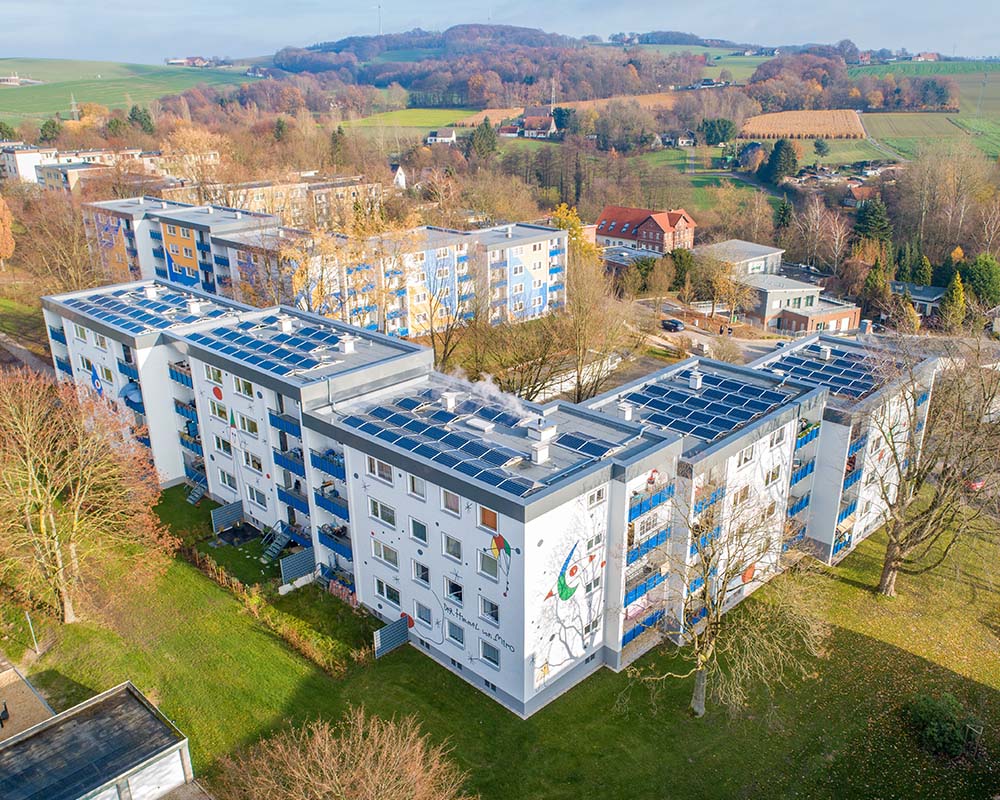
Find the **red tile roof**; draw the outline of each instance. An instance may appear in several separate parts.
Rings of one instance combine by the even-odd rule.
[[[546,131],[551,130],[554,121],[551,116],[528,116],[524,118],[524,130],[533,130]]]
[[[597,221],[597,235],[613,235],[620,238],[629,239],[636,239],[636,229],[646,221],[651,219],[665,232],[673,232],[681,220],[685,220],[688,227],[697,226],[692,217],[684,209],[676,209],[668,211],[655,211],[646,209],[612,206],[606,206]]]

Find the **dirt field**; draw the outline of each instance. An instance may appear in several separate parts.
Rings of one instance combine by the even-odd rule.
[[[744,138],[842,138],[846,139],[865,138],[866,134],[856,112],[852,110],[839,109],[833,110],[793,111],[779,112],[756,116],[747,120],[741,133]]]

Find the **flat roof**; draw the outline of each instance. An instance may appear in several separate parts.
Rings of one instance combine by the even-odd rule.
[[[628,460],[670,443],[675,437],[647,433],[637,424],[597,414],[581,406],[560,402],[539,405],[502,393],[491,386],[433,372],[404,386],[398,386],[348,402],[309,411],[312,416],[340,427],[387,448],[481,486],[492,492],[503,492],[529,502],[532,495],[565,482],[584,468],[607,459]],[[538,442],[528,434],[531,429],[554,427],[546,463],[532,463],[532,448]]]
[[[118,778],[152,758],[178,745],[184,738],[130,683],[126,683],[51,718],[0,744],[0,796],[7,800],[76,800]]]
[[[226,230],[258,227],[269,224],[276,226],[280,224],[278,216],[212,205],[195,206],[179,205],[165,210],[159,209],[150,209],[148,216],[169,224],[174,223],[187,227],[201,228],[207,230],[217,229]]]
[[[0,730],[0,743],[54,716],[54,712],[48,704],[16,668],[0,656],[0,701],[7,704],[9,716]]]
[[[134,219],[142,218],[152,210],[163,210],[176,207],[181,208],[188,205],[177,201],[167,200],[157,197],[143,196],[114,200],[86,203],[86,207],[102,210],[111,213],[130,216]]]
[[[771,255],[785,253],[783,249],[777,248],[737,239],[732,239],[717,243],[697,246],[691,251],[699,255],[708,256],[723,262],[738,263]]]
[[[777,274],[757,273],[739,277],[739,282],[756,289],[764,291],[807,291],[813,293],[818,293],[822,291],[822,287],[814,284],[785,277]]]
[[[890,281],[890,285],[892,293],[902,295],[908,293],[912,299],[922,302],[936,302],[940,300],[947,290],[945,287],[927,286],[917,284],[910,282]]]
[[[634,409],[634,420],[682,435],[685,455],[701,451],[708,445],[716,444],[760,419],[799,399],[811,391],[810,387],[742,367],[708,359],[692,358],[613,390],[590,402],[590,407],[607,414],[617,413],[618,403],[629,403]],[[700,375],[700,386],[692,378],[693,374]]]

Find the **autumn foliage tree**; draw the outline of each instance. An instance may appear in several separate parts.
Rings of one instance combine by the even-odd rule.
[[[275,734],[234,757],[223,759],[217,794],[223,800],[376,800],[472,800],[462,789],[466,776],[449,760],[447,747],[433,744],[426,734],[422,735],[414,717],[386,720],[366,715],[363,709],[354,708],[336,725],[319,720]]]
[[[5,270],[5,262],[13,255],[15,248],[15,242],[12,229],[13,217],[9,208],[3,197],[0,197],[0,271]]]
[[[157,477],[146,450],[136,441],[128,421],[114,404],[70,383],[57,384],[38,373],[25,369],[0,373],[0,579],[27,600],[52,608],[67,623],[77,620],[79,607],[113,581],[117,592],[120,581],[152,578],[177,546],[152,511],[160,496]]]

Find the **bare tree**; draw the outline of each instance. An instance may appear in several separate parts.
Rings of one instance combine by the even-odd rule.
[[[1000,193],[996,193],[989,201],[980,206],[979,213],[979,221],[977,242],[981,250],[990,255],[996,255],[1000,241]]]
[[[795,229],[798,235],[797,239],[800,258],[806,263],[812,266],[817,266],[821,261],[820,257],[828,248],[829,224],[829,215],[819,195],[813,195],[806,203],[804,208],[799,211],[793,217]]]
[[[71,383],[58,384],[29,369],[0,373],[0,576],[23,594],[58,610],[65,623],[77,619],[77,601],[99,586],[114,564],[128,563],[128,570],[135,578],[164,563],[176,544],[152,511],[160,493],[157,478],[147,452],[134,438],[128,422],[114,405]]]
[[[352,800],[472,800],[462,789],[467,777],[450,761],[447,747],[432,744],[428,735],[421,735],[415,716],[388,720],[366,715],[363,709],[351,708],[337,726],[321,720],[280,732],[249,748],[240,755],[223,759],[217,792],[222,800],[302,800],[306,798]]]
[[[884,380],[900,384],[898,395],[870,413],[867,451],[877,455],[866,459],[866,485],[874,485],[884,511],[887,543],[878,590],[884,596],[895,596],[898,574],[917,575],[939,567],[966,540],[986,537],[996,541],[998,526],[997,480],[1000,473],[1000,427],[995,420],[1000,404],[1000,352],[995,344],[979,338],[934,340],[942,352],[943,367],[934,379],[925,372],[926,339],[900,336],[895,351],[883,366]]]
[[[850,249],[851,240],[853,233],[852,226],[842,214],[828,211],[827,220],[828,229],[826,239],[827,252],[831,272],[836,273]]]

